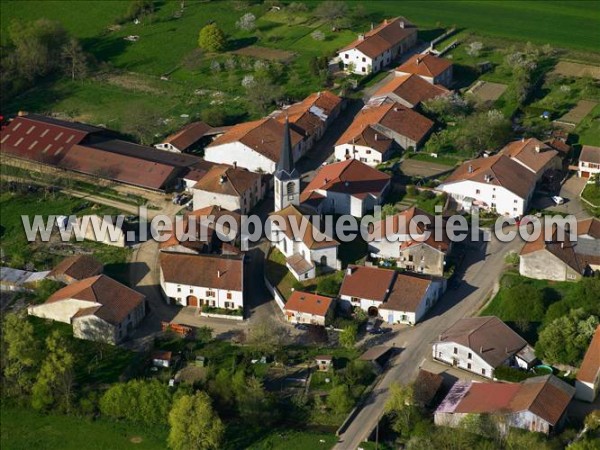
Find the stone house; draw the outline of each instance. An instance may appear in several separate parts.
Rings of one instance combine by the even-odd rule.
[[[333,317],[335,302],[333,298],[295,290],[288,299],[285,305],[285,315],[288,322],[296,324],[307,324],[324,326],[328,325]]]

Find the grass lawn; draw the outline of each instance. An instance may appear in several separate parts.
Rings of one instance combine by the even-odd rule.
[[[415,154],[410,154],[409,158],[413,160],[428,162],[453,167],[463,161],[460,159],[446,156],[442,156],[434,157],[427,153],[413,153]]]
[[[150,431],[130,425],[103,420],[91,421],[77,417],[62,415],[43,415],[27,409],[8,406],[3,403],[0,412],[0,445],[3,449],[22,450],[41,448],[48,450],[102,450],[107,449],[116,450],[127,449],[150,450],[161,450],[165,448],[167,432],[156,428]]]
[[[600,207],[600,187],[593,183],[589,183],[584,189],[582,193],[582,198],[590,202],[596,206]]]
[[[579,135],[579,143],[585,145],[600,146],[600,105],[597,105],[584,119],[576,128],[575,133]]]
[[[282,430],[272,433],[263,439],[250,445],[247,449],[254,450],[294,450],[317,449],[330,449],[337,441],[337,437],[333,434],[303,431],[296,431]]]

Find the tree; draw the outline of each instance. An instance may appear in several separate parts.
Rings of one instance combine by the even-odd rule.
[[[325,35],[322,31],[318,30],[315,30],[315,31],[311,33],[311,36],[314,40],[319,41],[324,41],[325,39]]]
[[[176,450],[200,450],[219,449],[222,441],[224,433],[224,427],[220,419],[212,407],[210,398],[206,393],[201,391],[191,395],[184,395],[175,401],[169,415],[170,432],[168,438],[168,444],[171,449]]]
[[[256,112],[262,115],[267,113],[270,105],[271,105],[283,95],[283,91],[281,87],[272,82],[268,76],[264,75],[258,75],[254,77],[254,81],[247,89],[246,97],[252,108],[256,110]]]
[[[391,216],[395,215],[398,211],[398,210],[394,204],[386,204],[382,207],[381,214],[381,218],[384,219],[389,216]]]
[[[421,417],[419,410],[414,402],[414,393],[412,385],[403,385],[397,382],[390,386],[388,398],[385,405],[385,411],[390,417],[393,430],[401,435],[406,437],[415,424]]]
[[[341,280],[333,276],[326,276],[328,277],[323,277],[318,281],[317,286],[317,292],[322,295],[337,296],[341,285]]]
[[[200,31],[198,44],[200,48],[206,51],[211,52],[220,52],[225,48],[226,42],[225,36],[223,32],[214,22],[203,27]]]
[[[16,313],[6,314],[2,327],[2,366],[5,379],[2,384],[6,392],[18,396],[26,395],[30,392],[35,380],[36,370],[39,365],[40,357],[37,341],[35,339],[33,326],[29,321],[24,313]]]
[[[157,129],[161,124],[161,120],[159,114],[154,110],[146,108],[140,108],[139,104],[133,103],[128,106],[126,117],[127,119],[123,126],[123,131],[126,133],[131,135],[141,143],[148,145],[153,141],[158,130]]]
[[[525,320],[529,322],[541,321],[544,315],[545,309],[543,294],[541,290],[537,289],[532,285],[528,283],[519,283],[510,287],[503,293],[502,300],[502,305],[503,311],[502,316],[502,320],[509,321]]]
[[[539,338],[536,347],[536,354],[545,361],[551,363],[557,363],[578,366],[590,342],[596,328],[599,323],[598,317],[593,315],[588,315],[584,309],[580,308],[581,309],[571,310],[567,316],[562,316],[545,326],[539,334]]]
[[[453,146],[457,148],[463,147],[474,152],[479,152],[484,150],[497,148],[505,143],[510,137],[512,131],[511,127],[511,123],[499,110],[491,110],[474,114],[466,118],[463,125],[454,139]]]
[[[134,422],[149,425],[162,425],[166,423],[171,403],[171,396],[168,386],[155,379],[150,381],[142,380],[132,380],[126,383],[119,383],[115,384],[108,389],[101,398],[99,404],[102,414],[115,419],[125,419]]]
[[[342,1],[327,0],[323,2],[318,5],[314,12],[314,16],[329,22],[341,19],[347,16],[348,12],[348,7],[346,3]]]
[[[125,16],[125,20],[142,19],[147,16],[154,12],[154,4],[153,0],[132,0],[129,5],[127,12]]]
[[[256,349],[256,351],[263,353],[274,353],[285,344],[289,336],[287,329],[281,324],[270,318],[264,318],[252,325],[249,331],[247,343]]]
[[[69,412],[71,407],[72,392],[74,377],[74,357],[69,348],[65,339],[58,331],[54,331],[46,340],[46,356],[42,364],[32,389],[32,405],[34,409],[41,410],[47,409],[58,402],[65,411]]]
[[[455,121],[466,116],[472,111],[473,107],[465,98],[456,93],[448,95],[439,96],[423,102],[422,106],[424,111],[434,116],[439,120],[444,122]]]
[[[241,384],[242,389],[238,389],[236,395],[240,417],[245,421],[256,426],[263,425],[268,425],[276,415],[274,409],[274,403],[271,396],[265,390],[261,381],[255,377],[249,377]]]
[[[345,414],[351,409],[354,404],[354,400],[347,384],[342,384],[332,388],[327,398],[327,406],[336,414]]]
[[[357,333],[357,326],[353,324],[344,327],[340,333],[339,337],[339,341],[342,346],[346,348],[353,348],[356,343]]]
[[[64,66],[65,73],[69,75],[72,81],[76,79],[81,79],[87,77],[88,69],[87,56],[83,51],[79,43],[75,38],[71,38],[62,48],[62,54],[61,54]]]
[[[250,13],[245,13],[236,23],[236,27],[239,29],[246,31],[251,31],[255,29],[256,27],[256,17],[254,14]]]
[[[225,124],[226,116],[225,112],[221,108],[215,107],[211,107],[203,110],[200,114],[201,120],[206,123],[214,127],[218,127]]]

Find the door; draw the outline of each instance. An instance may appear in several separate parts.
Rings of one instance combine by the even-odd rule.
[[[187,297],[187,305],[190,306],[197,307],[198,305],[198,301],[197,297],[191,295]]]

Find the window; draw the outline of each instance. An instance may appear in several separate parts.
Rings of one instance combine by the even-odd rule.
[[[357,297],[351,297],[351,301],[357,303],[361,300]]]
[[[366,72],[366,68],[364,67],[362,67],[361,71],[364,72]]]
[[[346,53],[345,56],[346,60],[347,59],[349,58],[349,54]]]
[[[206,293],[206,297],[216,297],[216,293],[213,291],[207,290]]]
[[[361,157],[360,156],[360,161],[363,162],[367,162],[367,158]]]
[[[454,354],[458,354],[458,348],[456,347],[455,346],[453,350]]]
[[[472,366],[470,362],[469,364],[468,362],[467,367],[470,371],[472,367]]]
[[[232,298],[232,294],[228,292],[226,295],[226,298],[229,300],[233,299]]]
[[[190,287],[189,290],[190,294],[194,293],[193,292],[193,287]]]
[[[516,198],[514,201],[515,204],[519,202],[518,201]]]
[[[364,57],[362,57],[362,62],[366,62],[366,58]]]
[[[476,194],[480,194],[480,189],[476,189]]]
[[[438,352],[438,358],[442,358],[442,352]]]
[[[470,351],[468,354],[468,359],[472,359],[472,354]]]
[[[484,368],[481,369],[481,374],[485,376],[486,374],[486,369]]]
[[[492,195],[492,199],[495,199],[496,197],[496,195]]]
[[[366,154],[371,154],[371,150],[366,150]]]
[[[181,286],[177,286],[177,291],[178,293],[181,292]]]

